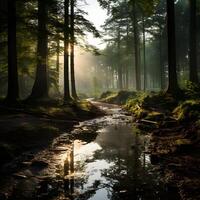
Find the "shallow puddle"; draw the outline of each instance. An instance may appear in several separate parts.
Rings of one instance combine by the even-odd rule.
[[[138,135],[134,129],[129,125],[122,123],[113,125],[108,125],[98,131],[99,133],[95,141],[88,143],[76,140],[71,144],[71,150],[63,164],[65,173],[65,179],[68,180],[68,184],[66,188],[66,194],[71,194],[67,197],[73,197],[73,199],[106,200],[117,199],[130,199],[147,200],[156,199],[154,200],[163,199],[161,200],[170,199],[178,199],[173,193],[167,190],[160,180],[159,174],[151,164],[149,155],[145,153],[147,149],[149,137],[147,136]]]

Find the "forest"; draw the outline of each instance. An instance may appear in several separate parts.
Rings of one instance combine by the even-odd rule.
[[[200,200],[200,78],[200,1],[196,0],[11,0],[0,0],[0,161],[0,200],[159,200]]]

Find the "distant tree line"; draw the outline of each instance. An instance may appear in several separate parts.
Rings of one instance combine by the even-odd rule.
[[[109,17],[104,24],[105,38],[105,42],[107,42],[107,46],[103,52],[102,62],[104,69],[109,76],[105,84],[108,89],[125,89],[148,90],[159,89],[172,93],[177,93],[183,85],[184,80],[188,80],[193,84],[199,84],[199,78],[198,76],[199,72],[198,64],[200,61],[200,37],[200,25],[199,27],[200,17],[199,12],[200,4],[195,0],[186,0],[180,1],[166,0],[127,0],[117,1],[99,0],[102,7],[107,9]]]

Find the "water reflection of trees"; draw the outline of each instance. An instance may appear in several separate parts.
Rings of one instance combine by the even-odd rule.
[[[65,196],[70,198],[71,199],[75,199],[73,198],[74,190],[74,144],[73,142],[70,146],[70,150],[68,152],[65,161],[64,159],[63,174],[63,187]]]
[[[144,152],[145,137],[136,134],[130,133],[131,131],[129,127],[123,126],[113,126],[107,128],[105,132],[101,137],[96,139],[98,143],[102,147],[101,156],[102,158],[106,159],[109,163],[112,162],[114,163],[113,167],[102,171],[102,175],[108,180],[110,189],[112,194],[110,199],[157,199],[161,196],[160,191],[164,190],[159,187],[159,183],[156,178],[157,174],[152,171],[152,166],[147,161],[147,156]],[[165,200],[165,197],[161,198]]]
[[[79,194],[75,192],[75,188],[79,188],[83,189],[84,188],[84,184],[86,184],[88,177],[85,175],[81,175],[83,176],[79,177],[79,180],[75,182],[74,175],[75,175],[74,156],[74,142],[72,142],[72,143],[64,161],[63,172],[63,183],[64,197],[68,198],[68,199],[72,200],[76,199],[77,200],[84,200],[88,199],[95,194],[95,189],[97,186],[96,187],[94,182],[94,184],[91,188],[90,190],[88,187],[88,190],[80,194]],[[84,171],[84,165],[83,163],[79,163],[78,166],[77,165],[79,171]]]
[[[82,180],[77,181],[74,184],[74,144],[72,144],[72,149],[69,154],[69,158],[65,159],[64,170],[64,176],[65,174],[64,185],[65,193],[67,197],[71,197],[73,200],[74,192],[74,188],[82,188],[83,193],[77,195],[75,199],[88,199],[94,195],[98,189],[104,188],[107,190],[108,198],[113,200],[122,199],[149,199],[147,200],[156,199],[166,199],[164,189],[165,188],[161,188],[157,179],[157,175],[152,170],[152,166],[147,161],[146,155],[144,152],[144,148],[145,138],[136,134],[131,133],[131,128],[124,126],[110,126],[105,129],[99,136],[95,141],[103,148],[95,152],[93,159],[90,159],[89,162],[93,162],[97,159],[105,160],[109,163],[112,163],[112,167],[110,167],[101,171],[101,176],[105,178],[106,182],[97,184],[98,180],[94,181],[93,185],[89,187],[85,190],[84,186],[87,182],[88,177],[84,176]],[[84,168],[80,169],[84,171]]]

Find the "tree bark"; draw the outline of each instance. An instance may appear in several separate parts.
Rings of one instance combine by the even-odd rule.
[[[198,79],[197,60],[197,31],[196,14],[197,10],[196,5],[196,0],[190,0],[190,43],[189,54],[190,64],[189,62],[190,70],[190,81],[196,84],[198,84],[199,80]]]
[[[121,57],[120,53],[121,45],[121,40],[120,42],[121,38],[120,28],[119,26],[118,33],[117,43],[118,57],[118,89],[121,90],[123,89],[122,76],[122,71],[121,62],[121,58],[119,57]]]
[[[175,27],[175,19],[174,4],[174,0],[167,0],[167,18],[168,36],[168,76],[169,80],[167,92],[169,93],[176,94],[179,89],[177,80],[176,61],[176,46]]]
[[[165,90],[165,73],[163,61],[162,50],[162,38],[161,27],[160,27],[159,42],[159,53],[160,67],[160,84],[161,90]]]
[[[16,1],[14,0],[8,0],[8,87],[6,100],[9,102],[16,102],[19,97],[19,90],[18,75],[17,60],[17,56],[16,37]]]
[[[48,98],[48,85],[47,68],[48,48],[48,43],[47,24],[48,13],[47,6],[47,2],[43,0],[38,0],[38,35],[37,54],[37,63],[36,76],[31,95],[30,96],[31,99],[35,99]]]
[[[60,41],[58,38],[57,40],[56,55],[56,65],[57,79],[57,84],[59,87],[59,78],[60,64]]]
[[[74,30],[74,0],[71,0],[71,18],[70,22],[71,28],[71,36],[70,34],[71,38],[70,44],[71,50],[70,64],[71,74],[71,88],[72,96],[74,99],[78,99],[77,93],[76,90],[75,76],[74,61],[74,45],[75,41]]]
[[[65,14],[64,19],[64,103],[68,103],[71,99],[69,85],[69,0],[65,0],[64,3],[64,16]]]
[[[135,52],[135,67],[136,83],[136,90],[139,91],[141,90],[141,84],[140,67],[139,50],[139,40],[138,25],[137,14],[136,1],[134,0],[133,3],[133,20],[134,36]]]
[[[146,39],[145,26],[145,22],[144,17],[143,15],[143,21],[142,19],[143,22],[142,23],[143,27],[142,25],[143,35],[143,68],[144,80],[144,84],[143,82],[144,86],[144,91],[146,91],[146,83],[147,79],[146,72]]]
[[[60,93],[60,47],[59,32],[57,36],[59,37],[56,39],[56,89],[60,97],[61,94]]]
[[[126,64],[125,69],[125,83],[124,86],[125,84],[125,89],[128,90],[129,88],[129,61],[127,60],[128,61],[124,64]],[[130,29],[129,25],[129,21],[127,18],[126,36],[127,37],[126,42],[126,53],[128,56],[129,52],[129,33]]]

